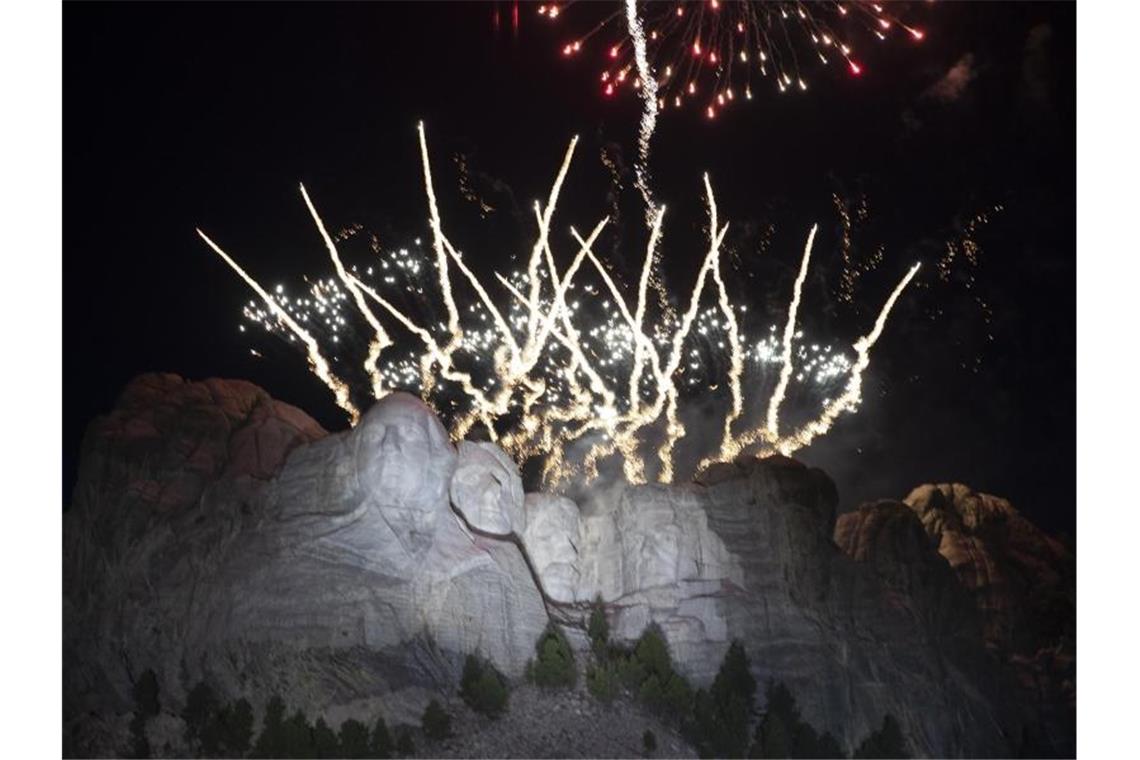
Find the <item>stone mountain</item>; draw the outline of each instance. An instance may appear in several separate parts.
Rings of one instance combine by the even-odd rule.
[[[689,484],[607,488],[584,506],[556,494],[525,493],[515,464],[491,442],[452,442],[431,410],[414,397],[396,392],[374,405],[351,431],[329,435],[306,415],[243,381],[188,382],[174,375],[144,375],[131,382],[111,413],[93,422],[85,439],[76,494],[64,520],[64,734],[68,754],[113,753],[131,709],[131,684],[145,668],[155,670],[164,699],[177,705],[201,679],[229,698],[245,696],[259,709],[272,693],[332,722],[384,712],[394,720],[415,721],[433,692],[453,690],[465,654],[479,651],[512,678],[520,676],[542,629],[554,618],[579,642],[589,602],[601,595],[615,638],[633,641],[650,622],[661,626],[678,667],[699,686],[710,682],[731,640],[744,641],[758,680],[781,679],[793,689],[809,722],[834,734],[848,751],[889,713],[897,717],[914,753],[936,757],[1072,753],[1075,747],[1074,570],[1072,552],[1021,517],[1006,501],[955,485],[920,486],[901,502],[878,502],[837,517],[837,489],[823,472],[780,457],[715,464]]]

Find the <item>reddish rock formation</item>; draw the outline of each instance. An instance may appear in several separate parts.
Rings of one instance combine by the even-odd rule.
[[[1071,551],[1057,538],[1049,535],[1028,521],[1005,499],[974,491],[962,484],[925,484],[914,489],[902,502],[880,501],[839,516],[835,531],[835,542],[850,558],[875,568],[891,586],[923,564],[919,559],[924,552],[936,551],[970,602],[969,615],[981,625],[980,635],[997,658],[1007,664],[1027,717],[1018,740],[1025,754],[1071,754],[1074,749],[1075,683],[1075,562]]]
[[[973,491],[968,487],[958,483],[918,486],[904,500],[920,519],[927,534],[966,588],[970,589],[984,618],[987,642],[1002,649],[1030,654],[1065,637],[1072,637],[1075,568],[1073,555],[1061,542],[1030,523],[1005,499]]]

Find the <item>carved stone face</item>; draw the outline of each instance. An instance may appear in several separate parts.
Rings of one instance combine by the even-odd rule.
[[[407,552],[414,555],[430,546],[437,519],[449,515],[448,488],[456,461],[456,455],[445,430],[430,409],[417,398],[405,393],[393,393],[378,402],[363,418],[355,432],[355,458],[358,486],[368,500],[374,504]]]
[[[472,528],[494,535],[521,534],[525,528],[524,493],[515,463],[495,443],[462,441],[458,445],[458,464],[451,483],[451,502],[463,515]]]
[[[623,583],[627,591],[670,585],[678,581],[682,549],[682,535],[677,522],[677,511],[662,488],[648,486],[628,489],[622,494],[618,517],[618,525],[624,559],[622,566]]]
[[[581,543],[579,510],[576,505],[568,499],[553,494],[526,494],[527,521],[524,542],[529,556],[542,582],[545,592],[554,600],[564,602],[575,601],[580,576],[578,547]]]

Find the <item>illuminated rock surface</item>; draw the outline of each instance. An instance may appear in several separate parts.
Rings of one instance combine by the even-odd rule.
[[[578,547],[582,544],[578,506],[568,498],[552,494],[531,493],[525,495],[526,529],[522,538],[528,554],[546,593],[551,599],[560,602],[574,602],[578,593],[581,574]]]
[[[397,393],[372,407],[355,430],[329,436],[307,416],[241,381],[185,382],[175,376],[147,375],[132,381],[112,413],[91,423],[73,503],[65,516],[64,639],[65,745],[70,753],[114,753],[128,721],[132,680],[146,667],[156,670],[166,711],[177,713],[189,688],[204,678],[226,697],[247,696],[258,714],[271,693],[334,724],[349,717],[415,722],[431,694],[453,692],[464,654],[478,650],[514,678],[520,675],[549,616],[579,624],[596,595],[605,600],[614,638],[634,640],[651,621],[662,627],[679,668],[700,686],[710,682],[732,638],[744,641],[758,680],[783,679],[797,696],[806,719],[850,749],[889,713],[897,716],[915,754],[957,756],[1066,753],[1073,739],[1072,666],[1054,630],[1071,582],[1071,554],[1018,515],[1006,502],[956,486],[922,486],[901,502],[877,502],[836,518],[836,488],[823,472],[781,457],[713,465],[689,485],[610,487],[580,505],[561,496],[523,493],[516,467],[493,444],[462,442],[457,453],[435,416],[415,398]],[[489,733],[485,753],[514,752]],[[1046,578],[1049,594],[1034,593],[1033,577]],[[1015,633],[1028,625],[1033,632],[1024,642]],[[1032,682],[1045,692],[1025,698]]]
[[[494,443],[462,441],[458,445],[458,464],[450,483],[451,501],[472,528],[491,534],[503,536],[515,533],[520,535],[524,532],[526,525],[523,507],[524,496],[522,484],[515,462]]]

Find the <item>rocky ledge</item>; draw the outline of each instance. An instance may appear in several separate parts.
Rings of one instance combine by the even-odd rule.
[[[410,395],[395,393],[374,405],[352,431],[329,435],[307,415],[246,382],[145,375],[130,383],[112,413],[93,422],[85,439],[79,478],[64,526],[64,740],[69,754],[113,753],[131,706],[132,683],[144,669],[154,670],[166,702],[177,705],[195,683],[206,680],[225,698],[247,697],[257,709],[274,692],[331,723],[384,711],[392,721],[415,722],[432,695],[452,695],[465,654],[478,651],[511,678],[520,676],[542,630],[553,618],[580,644],[585,612],[593,599],[603,599],[614,638],[632,642],[651,622],[661,627],[679,669],[699,686],[710,682],[732,639],[745,643],[757,680],[782,679],[797,695],[806,720],[836,736],[848,752],[889,713],[897,717],[913,753],[931,756],[1067,755],[1075,751],[1074,570],[1072,551],[1022,518],[1008,502],[955,484],[919,486],[901,502],[881,501],[838,516],[836,487],[823,472],[783,457],[715,464],[689,484],[610,487],[582,505],[556,494],[525,493],[515,464],[491,442],[452,442],[430,409]]]

